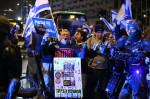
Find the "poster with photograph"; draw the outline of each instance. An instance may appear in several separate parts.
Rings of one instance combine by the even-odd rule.
[[[54,58],[53,62],[54,66],[54,79],[55,93],[55,97],[58,98],[62,97],[71,98],[82,98],[83,96],[82,86],[81,69],[81,59],[79,58]]]
[[[56,29],[55,28],[53,20],[51,19],[37,18],[32,18],[33,20],[34,26],[42,24],[46,26],[46,30],[48,34],[49,33],[51,37],[57,37]],[[38,28],[40,28],[39,26]]]

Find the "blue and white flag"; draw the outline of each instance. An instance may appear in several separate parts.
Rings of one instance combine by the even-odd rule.
[[[114,31],[114,27],[104,18],[101,16],[101,17],[103,21],[112,33]]]
[[[132,17],[131,5],[131,1],[130,0],[126,0],[125,7],[125,15],[128,16],[128,19],[131,19]]]
[[[111,24],[114,20],[117,14],[117,12],[113,11],[112,9],[110,13],[111,13],[111,22],[110,22]]]
[[[122,23],[120,27],[121,28],[126,28],[127,26],[128,21],[131,19],[132,19],[132,15],[131,6],[131,1],[129,0],[125,0],[120,9],[117,15],[116,16],[114,21],[116,21],[121,20],[119,19],[123,16],[126,16],[126,20],[124,21],[122,21]]]
[[[31,7],[30,10],[26,23],[25,28],[23,34],[24,37],[26,38],[30,36],[32,31],[34,30],[34,27],[32,19],[35,15],[34,11],[34,7]],[[37,17],[38,17],[38,16],[37,15]]]
[[[120,16],[125,16],[123,15],[127,16],[128,19],[131,19],[132,17],[131,5],[131,1],[129,0],[125,0],[118,12],[117,17],[116,15],[115,19],[118,20],[122,17]]]
[[[47,10],[51,11],[51,10],[48,0],[36,0],[34,7],[35,8],[34,11],[37,16],[40,12]]]
[[[33,18],[38,18],[40,13],[41,12],[47,10],[51,10],[49,4],[48,0],[36,0],[34,7],[31,7],[28,17],[26,23],[25,28],[23,34],[23,35],[26,39],[27,36],[28,38],[30,34],[31,36],[31,32],[34,31],[34,25],[32,19]]]
[[[81,29],[86,28],[90,31],[88,32],[91,33],[91,28],[85,23],[83,23],[82,27],[83,28]]]

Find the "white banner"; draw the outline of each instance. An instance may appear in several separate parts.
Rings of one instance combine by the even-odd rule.
[[[53,65],[54,63],[54,77],[55,93],[55,97],[58,98],[62,97],[69,98],[81,98],[83,97],[82,86],[81,68],[81,59],[79,58],[54,58]]]

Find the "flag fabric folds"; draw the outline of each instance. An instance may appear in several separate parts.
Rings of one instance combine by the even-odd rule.
[[[118,13],[115,18],[114,20],[115,24],[118,20],[121,20],[119,19],[123,16],[127,16],[126,17],[125,21],[122,21],[122,23],[120,27],[122,28],[126,28],[128,21],[128,20],[132,19],[132,15],[131,6],[131,1],[129,0],[125,0],[122,5],[118,12]]]
[[[34,11],[37,16],[40,12],[41,12],[45,10],[51,10],[48,0],[36,0],[34,8],[35,8]]]
[[[34,31],[34,25],[32,19],[33,18],[38,18],[40,13],[41,12],[47,10],[51,10],[49,4],[48,0],[36,0],[34,7],[31,7],[30,10],[26,23],[25,28],[23,34],[24,37],[26,38],[31,35],[31,32]]]
[[[125,15],[128,16],[128,19],[131,19],[132,17],[131,5],[131,1],[130,0],[126,0],[125,9]]]
[[[26,23],[25,28],[23,34],[24,37],[26,38],[31,35],[31,33],[34,28],[34,27],[33,23],[32,18],[35,17],[35,13],[32,11],[34,11],[34,7],[31,7],[30,10]],[[39,17],[37,14],[36,17]]]
[[[129,0],[125,0],[118,12],[118,13],[115,18],[117,20],[119,20],[121,16],[125,15],[125,17],[126,15],[128,19],[131,19],[132,18],[131,5],[131,1]]]
[[[111,22],[110,22],[111,24],[114,20],[117,14],[117,12],[116,12],[112,10],[111,9],[110,15],[111,15],[110,19],[111,17]]]

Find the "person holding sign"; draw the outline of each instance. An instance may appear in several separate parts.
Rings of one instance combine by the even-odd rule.
[[[79,58],[84,59],[84,57],[86,49],[86,43],[83,43],[82,46],[82,51],[81,51],[75,46],[71,44],[70,43],[70,33],[67,29],[63,29],[60,35],[60,42],[56,43],[58,44],[51,42],[49,43],[48,39],[45,37],[43,37],[42,46],[42,54],[45,56],[51,55],[52,56],[52,60],[50,60],[52,63],[53,58],[56,57],[81,57]],[[47,70],[51,68],[49,67],[48,67],[50,65],[47,65],[47,67],[46,66],[46,64],[43,71],[44,72],[48,72],[51,70]],[[49,79],[49,77],[45,78],[44,76],[44,79],[45,81],[49,81],[50,80],[46,80]],[[44,82],[47,84],[48,84],[50,83]],[[46,73],[49,74],[51,73]],[[51,77],[52,79],[52,74]],[[45,85],[48,86],[50,85]],[[45,76],[47,75],[43,75]]]

